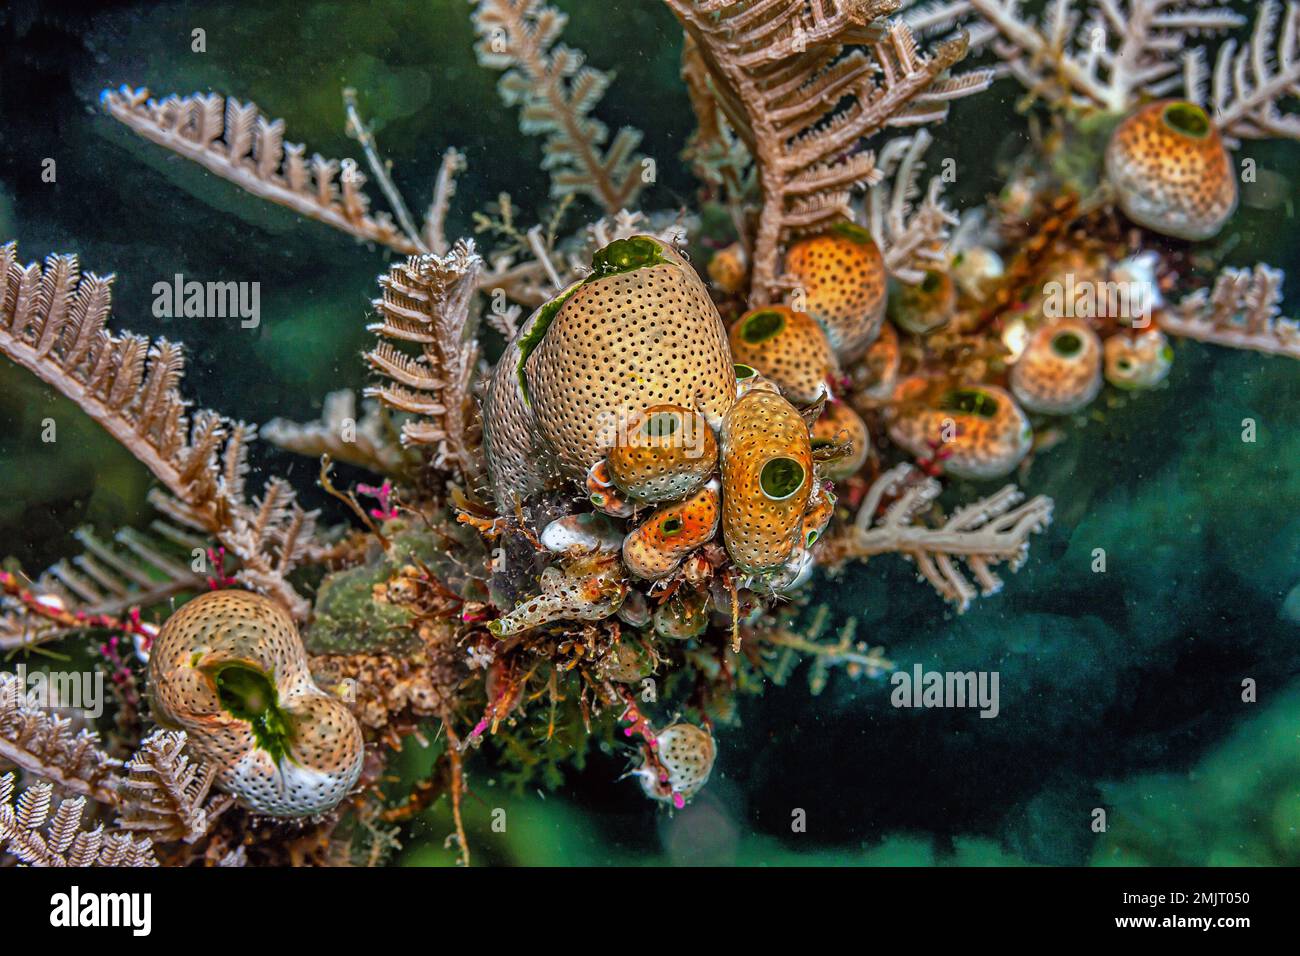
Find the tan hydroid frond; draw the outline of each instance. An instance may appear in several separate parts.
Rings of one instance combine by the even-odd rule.
[[[248,442],[256,435],[253,427],[229,421],[206,409],[187,415],[188,404],[178,392],[185,365],[180,347],[163,339],[152,341],[130,334],[117,335],[107,330],[111,277],[81,276],[76,256],[51,254],[44,264],[20,265],[14,241],[0,247],[0,351],[72,400],[151,470],[163,487],[150,493],[152,502],[174,521],[211,534],[240,560],[239,580],[278,599],[297,616],[306,616],[307,604],[284,578],[302,556],[313,532],[316,513],[301,510],[287,486],[272,480],[261,502],[249,503],[244,496]]]
[[[148,90],[124,86],[117,90],[105,90],[100,99],[104,109],[113,117],[144,138],[197,163],[252,194],[361,239],[377,242],[405,255],[422,251],[422,240],[401,230],[387,212],[370,213],[370,200],[364,190],[367,178],[353,159],[327,159],[317,154],[307,156],[304,145],[286,142],[284,120],[267,118],[255,105],[212,93],[151,99]]]
[[[1256,351],[1300,359],[1300,323],[1281,317],[1283,271],[1258,263],[1253,269],[1225,269],[1218,275],[1211,289],[1202,289],[1184,298],[1180,304],[1160,317],[1160,327],[1170,334],[1232,348]]]
[[[610,83],[611,76],[586,64],[583,53],[558,41],[568,16],[539,0],[477,0],[472,20],[480,41],[474,46],[480,65],[504,71],[497,89],[507,106],[520,106],[520,129],[525,133],[546,136],[544,168],[551,173],[551,195],[557,198],[576,193],[589,196],[611,214],[634,205],[643,185],[640,155],[635,154],[642,133],[630,127],[621,127],[607,147],[608,128],[590,115]]]
[[[83,795],[54,802],[54,788],[48,782],[38,782],[19,791],[14,773],[0,774],[0,853],[9,853],[24,865],[46,867],[91,867],[157,866],[152,843],[147,839],[136,839],[125,833],[106,833],[102,825],[90,830],[83,829],[82,819],[87,800]]]
[[[471,488],[478,480],[482,467],[478,441],[477,412],[472,387],[479,363],[479,348],[476,338],[477,320],[472,307],[483,264],[471,241],[459,241],[447,255],[416,255],[394,265],[379,280],[383,296],[372,303],[382,321],[368,326],[380,339],[365,358],[383,381],[365,391],[391,407],[416,416],[402,425],[402,444],[435,446],[434,465],[459,472]],[[418,355],[412,355],[394,343],[410,343],[418,346]]]
[[[942,490],[938,480],[924,476],[911,464],[902,464],[882,474],[867,492],[853,525],[840,536],[826,542],[826,556],[831,560],[865,559],[884,553],[897,553],[914,562],[920,576],[961,612],[966,611],[978,593],[957,562],[964,562],[984,597],[999,592],[1003,582],[992,569],[1003,562],[1014,573],[1028,556],[1028,536],[1044,529],[1051,523],[1052,501],[1042,495],[1025,502],[1023,494],[1013,485],[958,509],[937,528],[917,522],[919,515],[931,506]],[[880,517],[876,515],[885,496],[897,496]]]
[[[880,180],[874,154],[862,150],[862,140],[888,127],[912,126],[944,120],[951,100],[985,89],[992,78],[988,70],[953,76],[947,71],[966,54],[966,38],[960,37],[938,44],[928,55],[921,52],[910,28],[904,22],[876,22],[897,7],[897,0],[832,0],[811,4],[763,0],[725,4],[714,0],[666,0],[686,30],[709,73],[711,91],[721,113],[747,147],[755,164],[763,202],[752,243],[751,305],[772,300],[778,289],[781,245],[794,234],[816,231],[851,216],[850,196]]]

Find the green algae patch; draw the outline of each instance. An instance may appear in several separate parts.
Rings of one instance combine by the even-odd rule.
[[[394,537],[387,553],[381,551],[370,561],[358,566],[329,574],[324,578],[318,591],[312,623],[304,638],[305,647],[314,654],[367,653],[402,653],[418,649],[419,643],[411,628],[411,614],[403,608],[374,600],[374,588],[394,577],[401,568],[419,561],[434,568],[446,554],[440,553],[433,538],[417,531],[403,531]]]
[[[565,302],[588,280],[574,284],[541,307],[537,318],[520,338],[519,343],[520,356],[516,368],[516,374],[525,403],[531,406],[525,371],[526,362],[532,353],[545,337],[547,331]]]

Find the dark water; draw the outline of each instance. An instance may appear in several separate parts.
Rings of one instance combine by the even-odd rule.
[[[622,774],[621,755],[597,755],[556,792],[510,795],[483,769],[472,777],[471,826],[486,858],[503,862],[1300,863],[1300,434],[1300,369],[1292,362],[1181,343],[1168,387],[1124,404],[1099,403],[1063,444],[1035,463],[1024,490],[1056,499],[1056,520],[1003,593],[958,618],[898,560],[880,559],[819,586],[819,595],[902,668],[1000,671],[1001,715],[893,709],[886,684],[837,676],[815,697],[802,677],[741,705],[739,725],[721,730],[719,767],[701,799],[671,819],[655,811]],[[185,341],[190,358],[185,391],[195,402],[250,421],[314,418],[327,389],[363,386],[366,309],[388,256],[266,204],[132,136],[95,110],[99,90],[125,82],[161,93],[212,89],[253,101],[288,125],[288,137],[328,156],[358,155],[344,133],[340,90],[353,85],[408,198],[428,196],[441,152],[452,144],[468,154],[448,232],[467,235],[472,214],[507,190],[531,221],[548,205],[537,139],[523,137],[495,93],[496,75],[475,65],[467,2],[104,3],[93,12],[21,0],[0,12],[0,239],[16,237],[24,259],[75,250],[87,270],[115,272],[116,326]],[[51,390],[6,362],[0,363],[0,552],[35,570],[74,550],[71,530],[148,524],[146,471]],[[609,125],[636,124],[661,173],[642,205],[674,208],[694,195],[689,173],[677,159],[693,121],[676,69],[681,36],[668,13],[650,2],[561,0],[572,17],[565,38],[618,76],[598,112]],[[1025,149],[1024,122],[1013,110],[1019,88],[1006,84],[957,105],[931,151],[959,162],[953,205],[976,203],[1000,187],[995,160]],[[1269,262],[1297,275],[1295,145],[1249,144],[1245,153],[1282,179],[1248,194],[1231,230],[1231,263]],[[179,272],[190,278],[261,282],[263,323],[154,319],[151,287]],[[407,862],[445,863],[446,814],[438,810],[404,834]],[[263,447],[255,460],[259,472],[288,474],[313,504],[314,464]],[[508,807],[509,835],[488,832],[490,807]],[[60,424],[57,444],[40,442],[40,421],[53,415]],[[1108,809],[1108,833],[1089,829],[1095,807]],[[207,53],[190,52],[190,31],[206,30]],[[43,159],[57,160],[57,182],[41,182]],[[1242,703],[1244,679],[1257,682],[1258,703]],[[1094,548],[1107,551],[1106,573],[1091,571]],[[1245,418],[1257,421],[1258,441],[1240,440]],[[579,205],[566,222],[573,229],[593,210]],[[791,832],[798,811],[805,811],[807,832]]]

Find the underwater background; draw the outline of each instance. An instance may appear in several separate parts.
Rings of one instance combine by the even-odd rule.
[[[735,725],[718,728],[720,756],[710,783],[691,806],[670,816],[642,797],[621,754],[595,751],[553,787],[515,792],[483,759],[472,764],[466,823],[479,860],[496,863],[995,864],[1300,864],[1300,374],[1290,361],[1180,341],[1166,387],[1125,401],[1100,402],[1065,427],[1065,441],[1036,460],[1021,487],[1056,499],[1055,519],[1002,593],[958,617],[897,558],[882,558],[817,584],[812,604],[829,603],[832,629],[855,618],[858,637],[883,646],[900,670],[998,670],[1002,712],[989,721],[973,710],[895,710],[887,681],[834,674],[816,696],[800,671],[784,686],[741,701]],[[472,215],[507,192],[528,221],[551,209],[538,139],[523,136],[496,94],[497,74],[476,66],[466,0],[74,4],[12,0],[0,10],[0,241],[16,238],[25,262],[58,250],[78,253],[85,271],[116,272],[114,327],[184,341],[189,355],[188,398],[248,422],[315,419],[326,391],[367,384],[361,357],[376,279],[390,255],[270,205],[139,139],[97,111],[99,90],[126,82],[161,93],[218,90],[285,119],[289,138],[330,157],[360,155],[345,133],[341,90],[352,86],[405,195],[429,196],[441,151],[454,145],[466,154],[447,234],[473,235]],[[12,363],[0,360],[0,555],[34,574],[76,548],[72,531],[148,525],[148,471],[72,405]],[[678,69],[682,33],[666,9],[648,0],[555,0],[571,16],[564,38],[617,76],[599,111],[608,126],[636,125],[660,175],[641,197],[645,209],[691,206],[695,184],[678,158],[694,121]],[[1261,170],[1220,244],[1231,266],[1265,261],[1288,272],[1289,316],[1300,301],[1296,145],[1253,141],[1243,151]],[[952,207],[974,206],[1001,187],[1000,172],[1029,142],[1018,86],[1008,81],[954,107],[929,155],[957,160]],[[261,322],[154,318],[152,287],[179,272],[188,279],[261,282]],[[399,863],[451,865],[449,812],[442,801],[403,832]],[[257,444],[256,471],[285,474],[329,520],[346,518],[314,485],[316,463]],[[419,780],[434,756],[409,743],[403,771]],[[598,212],[581,200],[568,211],[568,229]],[[491,831],[491,808],[507,808],[509,832]],[[40,441],[43,418],[57,419],[58,442]],[[1095,807],[1107,808],[1108,832],[1091,832]],[[192,29],[206,30],[207,52],[191,52]],[[1106,572],[1092,572],[1094,548],[1106,549]],[[41,181],[44,159],[56,160],[56,182]],[[794,811],[806,811],[807,832],[791,832]],[[1243,680],[1257,683],[1258,701],[1243,702]],[[1257,441],[1242,441],[1244,419],[1256,421]]]

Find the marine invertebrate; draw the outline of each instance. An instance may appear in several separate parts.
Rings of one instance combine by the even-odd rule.
[[[1162,317],[1161,327],[1172,334],[1214,344],[1300,358],[1300,324],[1281,316],[1281,271],[1258,263],[1252,270],[1225,268],[1216,278],[1211,288],[1198,290],[1185,298]]]
[[[741,571],[758,574],[778,569],[791,554],[810,494],[813,480],[811,447],[807,425],[792,406],[771,386],[754,388],[736,401],[723,423],[721,445],[723,496],[722,532],[728,553]]]
[[[150,683],[157,720],[186,729],[194,749],[217,767],[218,785],[257,811],[276,816],[304,816],[332,809],[344,798],[359,777],[365,749],[358,724],[341,701],[324,693],[312,681],[305,652],[292,619],[277,603],[246,591],[213,591],[189,602],[165,623],[150,653]]]
[[[723,6],[699,0],[666,0],[697,48],[711,81],[712,100],[694,106],[717,112],[734,131],[754,162],[763,201],[752,242],[750,304],[768,304],[777,292],[780,246],[794,234],[818,231],[848,218],[851,191],[877,179],[873,153],[845,149],[891,125],[913,126],[944,119],[951,101],[987,88],[992,74],[981,69],[958,75],[949,71],[967,52],[964,38],[950,40],[924,55],[907,23],[879,23],[877,19],[895,7],[891,0],[831,0],[813,9],[786,3]]]
[[[624,539],[622,547],[623,562],[634,575],[646,579],[659,579],[671,574],[689,553],[710,541],[716,533],[721,509],[720,484],[714,479],[682,502],[661,507]]]
[[[930,382],[920,376],[914,376],[899,383],[894,392],[894,408],[890,415],[889,434],[894,442],[941,471],[956,477],[981,480],[1002,477],[1013,471],[1029,451],[1032,441],[1032,429],[1028,420],[1011,395],[1001,388],[990,385],[969,385],[952,387]]]
[[[902,284],[889,301],[888,312],[890,320],[901,330],[919,335],[926,335],[944,327],[954,316],[956,309],[956,289],[952,278],[945,272],[930,270],[925,272],[920,282],[913,285]]]
[[[646,795],[655,799],[672,802],[680,807],[690,800],[708,781],[716,755],[716,747],[712,736],[706,729],[681,721],[654,733],[654,749],[661,771],[651,763],[637,771]]]
[[[834,352],[822,327],[808,315],[785,306],[766,306],[743,314],[732,326],[729,335],[732,356],[735,361],[752,367],[779,386],[783,394],[792,401],[807,404],[814,402],[840,374]]]
[[[571,477],[583,477],[611,445],[620,428],[653,405],[671,404],[697,408],[715,428],[734,398],[734,374],[720,317],[697,273],[672,249],[648,235],[615,241],[595,254],[592,274],[542,308],[542,315],[521,333],[518,369],[523,401],[532,411],[536,430],[553,453],[561,471]],[[486,415],[496,415],[496,403],[488,406]]]
[[[1155,387],[1167,377],[1173,362],[1173,352],[1165,335],[1156,328],[1140,332],[1118,333],[1106,339],[1104,349],[1104,373],[1106,381],[1118,388],[1129,390]]]
[[[381,340],[365,357],[371,368],[391,381],[366,389],[366,395],[380,398],[387,406],[418,416],[403,423],[401,431],[402,444],[434,444],[438,463],[453,465],[468,483],[476,483],[482,468],[476,445],[477,430],[474,426],[475,404],[469,390],[479,362],[475,334],[477,315],[470,310],[482,263],[471,241],[463,241],[444,255],[428,254],[410,257],[405,263],[394,265],[380,281],[383,296],[372,303],[383,320],[369,327]],[[415,343],[421,354],[414,360],[391,342]]]
[[[146,838],[135,839],[126,834],[106,834],[101,827],[88,831],[81,827],[87,798],[80,796],[59,801],[54,807],[52,784],[40,781],[25,789],[14,799],[16,785],[14,773],[0,774],[0,850],[11,852],[18,860],[27,865],[84,867],[93,866],[157,866],[152,843]]]
[[[616,612],[629,590],[618,559],[600,554],[570,562],[564,568],[548,567],[540,578],[541,593],[511,610],[509,614],[489,623],[489,630],[498,637],[506,637],[553,622],[569,619],[578,620],[602,620]]]
[[[1011,392],[1027,411],[1056,415],[1071,414],[1094,401],[1102,386],[1103,347],[1100,339],[1087,322],[1077,319],[1060,319],[1044,325],[1035,331],[1011,371],[1010,382]]]
[[[791,245],[785,254],[784,269],[803,294],[803,307],[821,323],[837,355],[846,362],[855,358],[878,336],[885,315],[887,274],[884,259],[877,244],[867,231],[848,223],[840,223],[821,235],[805,239]]]
[[[152,99],[147,89],[125,86],[102,93],[101,104],[109,114],[141,136],[198,163],[249,192],[362,239],[380,242],[408,255],[429,249],[413,228],[401,230],[389,213],[370,214],[370,200],[364,190],[366,178],[354,160],[328,160],[315,153],[307,159],[303,144],[286,143],[284,120],[273,120],[261,113],[256,105],[212,94]]]
[[[858,473],[871,455],[871,444],[870,437],[865,421],[845,402],[830,402],[811,427],[811,441],[814,452],[822,447],[846,443],[851,447],[849,453],[821,466],[825,476],[832,481],[844,480]]]
[[[1131,219],[1157,232],[1184,239],[1201,240],[1215,236],[1233,213],[1237,202],[1237,179],[1228,153],[1208,114],[1198,104],[1168,99],[1141,106],[1116,127],[1107,146],[1105,161],[1108,177],[1118,194],[1119,205]]]
[[[1022,493],[1009,484],[990,496],[959,508],[936,529],[915,521],[942,491],[938,481],[921,475],[911,465],[902,464],[880,475],[864,498],[852,527],[827,546],[832,559],[861,558],[884,552],[898,552],[915,562],[919,575],[956,606],[965,609],[976,596],[976,588],[961,571],[955,559],[962,559],[985,596],[999,592],[1004,584],[993,568],[1004,561],[1014,573],[1027,557],[1029,535],[1042,530],[1052,519],[1052,502],[1041,495],[1024,502]],[[886,495],[895,495],[895,500],[881,510]]]
[[[586,482],[589,499],[594,506],[603,513],[620,517],[630,517],[636,512],[636,505],[619,491],[609,473],[609,466],[607,460],[601,460],[589,469]]]
[[[610,479],[624,494],[645,502],[675,501],[688,496],[707,481],[714,471],[717,460],[717,443],[712,429],[702,414],[678,405],[665,404],[651,406],[629,422],[620,432],[606,460]]]
[[[110,280],[91,273],[82,276],[75,255],[51,255],[44,265],[19,265],[15,241],[0,247],[0,350],[69,397],[151,470],[164,489],[154,496],[155,506],[175,522],[211,534],[240,559],[239,581],[274,594],[299,617],[306,614],[306,604],[285,578],[308,549],[317,514],[298,507],[293,490],[281,478],[269,481],[260,500],[248,502],[244,495],[248,443],[256,436],[256,427],[228,421],[206,410],[189,418],[177,388],[185,367],[180,347],[162,338],[153,343],[137,335],[114,336],[104,328],[111,307]]]
[[[568,19],[565,14],[539,0],[477,0],[472,22],[481,40],[474,49],[481,65],[504,71],[498,89],[506,105],[519,105],[522,132],[545,135],[546,166],[551,174],[551,194],[558,197],[576,193],[587,194],[612,214],[633,205],[643,184],[641,157],[634,154],[642,134],[629,126],[620,128],[606,149],[607,127],[588,115],[602,96],[611,76],[584,63],[581,54],[557,41]]]

